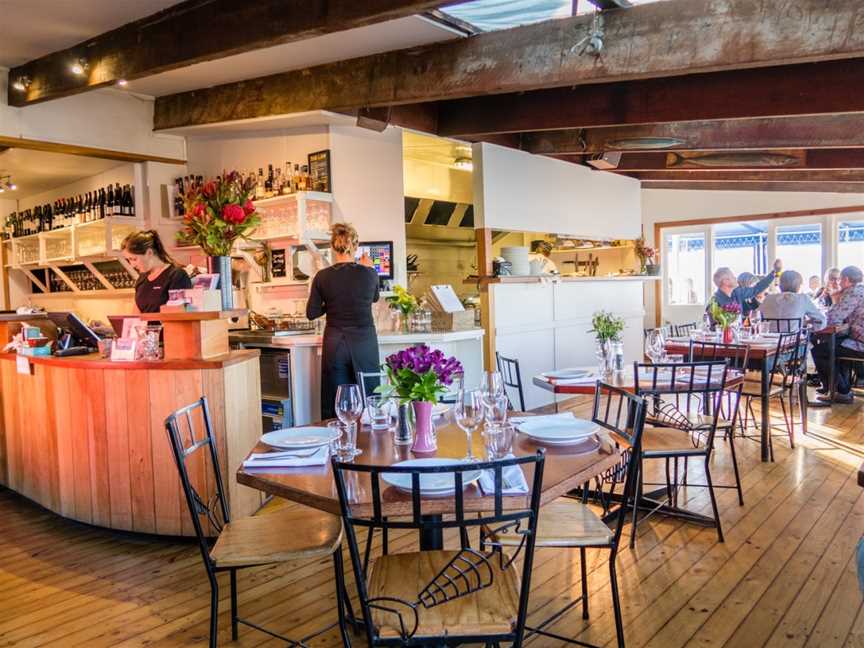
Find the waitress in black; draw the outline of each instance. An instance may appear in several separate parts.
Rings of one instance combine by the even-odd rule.
[[[145,230],[131,233],[122,242],[122,250],[124,257],[139,274],[135,287],[135,302],[139,313],[156,313],[169,300],[169,290],[192,288],[191,279],[187,273],[166,251],[157,231],[153,230]]]
[[[354,263],[358,242],[358,234],[350,224],[334,224],[331,235],[331,244],[335,263],[314,275],[306,308],[307,319],[313,320],[323,315],[327,316],[323,342],[321,402],[322,418],[326,419],[335,417],[335,400],[337,387],[342,384],[356,383],[356,372],[378,372],[380,363],[377,337],[371,305],[379,299],[379,279],[367,256],[358,263]]]

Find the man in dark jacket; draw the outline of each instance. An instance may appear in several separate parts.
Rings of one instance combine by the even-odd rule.
[[[736,277],[729,267],[721,267],[716,270],[713,276],[713,281],[717,289],[712,297],[721,307],[733,302],[738,304],[743,312],[745,308],[745,303],[754,298],[757,294],[767,290],[775,279],[775,273],[771,272],[749,287],[739,286]]]

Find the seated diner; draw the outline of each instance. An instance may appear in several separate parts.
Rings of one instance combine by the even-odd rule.
[[[779,282],[780,293],[767,295],[759,307],[759,310],[766,319],[802,319],[807,322],[816,330],[823,328],[826,322],[826,317],[809,296],[800,292],[803,279],[799,272],[792,270],[786,270],[781,274]]]

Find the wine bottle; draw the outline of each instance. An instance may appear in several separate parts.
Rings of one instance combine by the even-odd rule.
[[[264,194],[265,198],[271,198],[273,195],[273,169],[272,164],[268,164],[268,173],[264,182]]]
[[[125,194],[126,199],[125,212],[126,217],[135,217],[135,206],[133,186],[131,185],[126,185]]]

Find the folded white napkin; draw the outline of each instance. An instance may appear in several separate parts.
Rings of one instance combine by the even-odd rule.
[[[529,490],[528,484],[520,465],[512,465],[502,469],[502,495],[514,495],[527,494]],[[490,470],[483,470],[479,479],[480,488],[485,495],[494,495],[495,490],[494,479],[494,471]],[[513,458],[513,455],[508,455],[507,459]]]
[[[311,450],[283,451],[267,453],[252,453],[248,459],[243,463],[243,468],[269,468],[315,466],[325,465],[329,458],[329,449],[326,445],[318,448],[310,454]]]
[[[554,384],[559,385],[567,385],[594,384],[597,380],[601,379],[601,375],[598,373],[593,373],[582,377],[576,378],[558,379],[554,380]]]
[[[573,412],[563,412],[561,413],[548,415],[526,416],[511,416],[508,420],[512,423],[517,425],[522,423],[529,419],[533,421],[555,420],[562,419],[573,419],[574,417]]]

